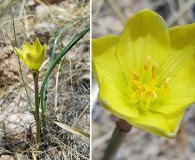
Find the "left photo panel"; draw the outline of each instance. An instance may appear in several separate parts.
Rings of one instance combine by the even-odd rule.
[[[0,2],[0,61],[0,160],[17,160],[21,159],[30,160],[51,160],[49,159],[64,160],[75,159],[90,160],[90,59],[90,0],[45,0],[41,1],[35,0],[28,0],[8,1],[4,0]]]

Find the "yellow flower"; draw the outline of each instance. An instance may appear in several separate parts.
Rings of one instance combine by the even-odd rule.
[[[40,43],[39,39],[37,38],[32,45],[26,42],[23,43],[22,50],[19,50],[21,49],[15,47],[15,51],[16,51],[20,59],[29,67],[31,71],[35,73],[39,71],[39,69],[44,61],[44,60],[46,56],[47,46],[45,45],[42,46]]]
[[[132,125],[136,127],[159,136],[170,137],[176,136],[181,120],[187,108],[194,102],[195,98],[195,24],[167,28],[163,19],[157,14],[149,10],[145,9],[132,16],[127,23],[123,31],[121,36],[112,35],[92,40],[92,69],[100,90],[99,93],[99,99],[104,108],[116,116],[127,121]]]

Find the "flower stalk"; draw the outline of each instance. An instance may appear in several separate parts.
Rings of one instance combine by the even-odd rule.
[[[40,130],[41,132],[40,124],[39,109],[39,94],[38,79],[38,71],[37,73],[33,73],[34,82],[35,96],[35,112],[36,128],[36,143],[39,144],[41,142],[40,137]]]
[[[120,119],[116,122],[116,126],[113,132],[112,136],[108,145],[105,151],[104,155],[103,160],[113,160],[115,155],[116,155],[117,152],[126,136],[130,131],[132,127],[131,125],[124,120],[123,119]]]
[[[26,42],[23,43],[22,49],[15,47],[15,50],[18,56],[29,68],[33,74],[34,81],[35,97],[35,112],[36,130],[37,134],[36,135],[36,142],[38,145],[41,141],[40,140],[41,125],[40,123],[39,110],[39,93],[38,80],[38,76],[39,70],[46,56],[47,46],[45,45],[41,45],[41,44],[38,38],[31,44],[30,44]],[[45,120],[44,117],[41,119]]]

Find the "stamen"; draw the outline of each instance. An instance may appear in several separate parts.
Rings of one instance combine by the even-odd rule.
[[[132,70],[132,72],[135,76],[135,79],[133,80],[139,80],[139,76],[140,78],[138,71],[134,70]]]
[[[133,81],[134,84],[137,88],[136,94],[137,98],[141,95],[143,88],[142,84],[138,81],[134,80]]]
[[[156,61],[152,67],[152,79],[156,79],[156,72],[157,68],[157,64]]]
[[[164,85],[164,95],[167,95],[168,89],[168,83],[174,78],[170,77],[167,77],[169,78],[166,78]]]
[[[168,77],[168,79],[167,77],[165,83],[169,84],[168,83],[173,79],[172,77]]]
[[[144,69],[147,70],[148,70],[149,60],[150,62],[151,58],[152,57],[148,56],[146,61],[144,65]]]
[[[168,91],[168,84],[173,78],[170,77],[165,79],[165,80],[164,84],[159,84],[159,81],[157,73],[158,66],[157,62],[150,62],[152,57],[148,56],[145,61],[144,65],[143,67],[143,63],[141,67],[142,67],[141,71],[134,69],[130,71],[133,73],[134,79],[133,80],[131,76],[131,82],[133,85],[132,89],[133,91],[131,98],[133,98],[133,102],[140,105],[141,107],[143,104],[143,109],[147,111],[150,107],[151,104],[159,101],[163,95],[167,95]]]
[[[143,88],[141,83],[139,81],[133,80],[133,82],[136,86],[138,90],[142,90],[142,88]]]
[[[151,91],[147,91],[146,94],[146,100],[147,98],[151,98],[151,97],[155,99],[156,97],[157,99],[157,95],[155,91],[153,90],[149,90]]]
[[[153,97],[155,100],[157,97],[157,95],[155,91],[152,91]]]

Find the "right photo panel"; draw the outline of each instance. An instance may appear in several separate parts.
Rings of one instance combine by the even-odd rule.
[[[98,1],[92,0],[92,11],[91,58],[92,80],[90,101],[92,118],[92,160],[99,160],[195,160],[195,109],[194,105],[195,101],[195,0],[157,0],[100,0]]]

